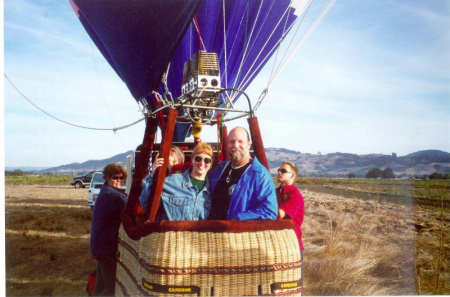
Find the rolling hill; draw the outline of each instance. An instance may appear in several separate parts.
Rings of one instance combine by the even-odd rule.
[[[309,176],[342,177],[352,172],[361,177],[365,175],[370,168],[377,167],[381,169],[392,168],[397,176],[419,176],[428,175],[434,172],[443,174],[450,173],[450,153],[437,150],[426,150],[413,153],[399,157],[394,153],[390,155],[378,154],[373,154],[361,155],[345,153],[317,154],[303,153],[282,148],[267,148],[266,153],[271,173],[275,174],[277,169],[283,161],[291,161],[297,164],[300,176]],[[73,163],[38,171],[41,173],[51,172],[59,174],[71,174],[82,173],[94,170],[101,170],[108,164],[114,162],[119,162],[125,164],[126,157],[133,154],[133,151],[129,151],[103,160],[89,160],[82,163]]]
[[[376,167],[381,169],[392,168],[397,176],[401,175],[408,176],[417,176],[428,175],[434,172],[444,174],[450,172],[450,153],[436,150],[428,150],[416,152],[405,156],[399,157],[394,153],[392,155],[374,154],[360,155],[345,153],[333,153],[324,155],[318,154],[305,154],[298,152],[280,148],[267,148],[266,153],[271,173],[275,174],[277,168],[283,161],[288,160],[294,162],[299,168],[299,172],[301,176],[345,176],[349,173],[354,173],[358,176],[364,176],[369,169]]]

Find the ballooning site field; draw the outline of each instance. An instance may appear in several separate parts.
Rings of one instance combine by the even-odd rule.
[[[415,205],[392,203],[375,196],[369,198],[367,191],[346,186],[344,192],[341,186],[325,184],[301,184],[297,185],[305,198],[305,221],[302,228],[305,248],[304,279],[304,295],[389,295],[450,294],[450,214],[446,208],[425,208]],[[87,296],[85,291],[89,273],[95,270],[95,261],[91,259],[89,252],[89,241],[92,213],[87,203],[87,189],[76,189],[66,184],[28,184],[7,182],[5,189],[6,249],[6,296]],[[443,200],[449,198],[449,190],[445,189],[441,195]]]

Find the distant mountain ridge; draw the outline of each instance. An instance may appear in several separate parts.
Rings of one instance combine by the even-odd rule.
[[[345,153],[316,154],[304,153],[283,148],[266,148],[266,153],[271,173],[276,175],[276,171],[283,161],[292,161],[298,166],[300,176],[321,176],[338,177],[345,176],[349,173],[354,173],[358,176],[364,176],[371,168],[376,167],[381,169],[392,168],[397,176],[401,175],[408,176],[417,176],[428,175],[434,172],[443,174],[450,173],[450,153],[438,150],[427,150],[415,152],[408,155],[399,157],[394,152],[390,155],[378,154],[371,154],[361,155]],[[82,173],[94,170],[102,170],[108,163],[120,163],[125,164],[127,155],[133,155],[134,151],[129,151],[104,160],[91,160],[81,163],[74,163],[46,169],[38,171],[41,173],[50,172],[61,174],[71,174]]]
[[[112,157],[106,159],[98,160],[89,160],[82,163],[78,163],[78,162],[45,169],[39,171],[40,173],[51,172],[61,174],[68,173],[66,174],[85,173],[91,171],[102,171],[104,167],[108,164],[113,163],[119,163],[125,166],[126,162],[126,157],[129,155],[134,155],[134,151],[131,150],[124,153],[116,155]]]
[[[450,153],[438,150],[427,150],[415,152],[405,156],[399,157],[394,153],[390,155],[376,154],[371,154],[361,155],[337,152],[324,155],[318,154],[303,154],[299,152],[286,149],[272,148],[267,148],[266,153],[271,173],[275,175],[277,167],[284,161],[291,161],[298,165],[300,176],[345,176],[349,173],[354,173],[358,176],[363,176],[372,168],[377,167],[381,169],[392,168],[396,175],[415,176],[428,175],[434,172],[444,174],[450,172]]]

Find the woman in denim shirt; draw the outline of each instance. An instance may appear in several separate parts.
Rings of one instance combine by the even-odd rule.
[[[208,218],[211,205],[211,199],[209,183],[206,174],[211,169],[213,153],[211,146],[205,143],[199,143],[194,149],[192,155],[192,168],[180,174],[176,173],[170,175],[165,178],[161,199],[162,210],[161,208],[158,215],[158,220],[204,220]],[[151,171],[143,181],[141,194],[139,198],[142,209],[147,209],[153,179],[153,175],[157,167],[161,166],[165,160],[161,158],[156,158]]]

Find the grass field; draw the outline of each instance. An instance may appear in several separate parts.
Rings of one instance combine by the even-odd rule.
[[[37,184],[40,185],[69,185],[71,180],[72,176],[61,175],[59,176],[34,175],[25,175],[23,176],[5,176],[5,180],[6,184],[11,185]]]
[[[449,198],[449,188],[446,182],[430,184],[410,182],[405,184],[377,181],[312,179],[298,181],[297,185],[305,199],[305,221],[303,226],[305,250],[305,286],[304,295],[403,295],[426,294],[450,294],[450,214],[447,207],[442,207]],[[73,189],[68,182],[54,179],[18,181],[9,179],[6,183],[5,195],[6,219],[6,284],[8,296],[84,296],[88,276],[96,267],[89,254],[89,237],[92,213],[87,204],[87,189]]]
[[[382,180],[360,179],[330,179],[300,178],[296,181],[299,185],[314,186],[317,191],[321,191],[319,187],[331,189],[336,193],[342,194],[347,197],[357,197],[363,199],[370,199],[385,202],[389,202],[406,205],[412,205],[437,209],[443,209],[450,212],[450,180]]]

